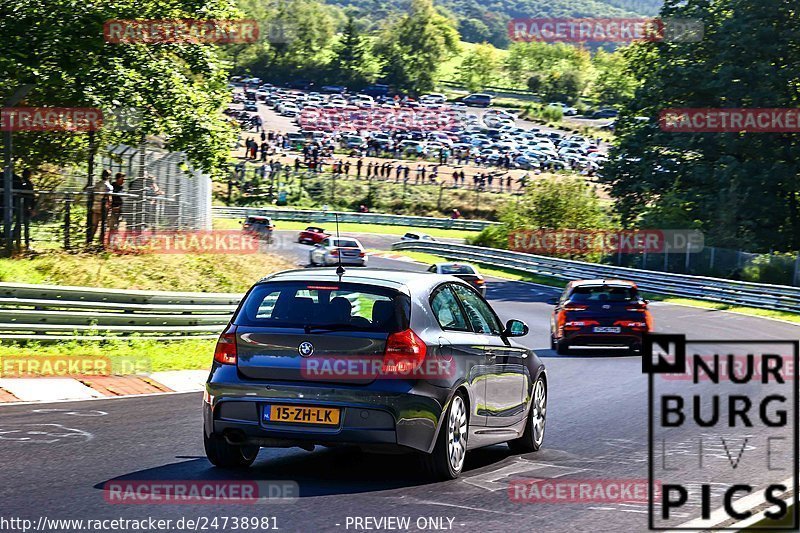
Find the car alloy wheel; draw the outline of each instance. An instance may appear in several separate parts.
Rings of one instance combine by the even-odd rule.
[[[466,454],[467,434],[468,429],[466,409],[464,401],[460,395],[456,395],[453,399],[451,406],[448,424],[448,455],[451,467],[454,472],[460,472],[463,466],[464,460]]]
[[[532,411],[531,420],[533,441],[537,448],[541,446],[544,436],[546,417],[547,394],[544,383],[541,379],[537,379],[534,389],[533,399],[531,407]]]

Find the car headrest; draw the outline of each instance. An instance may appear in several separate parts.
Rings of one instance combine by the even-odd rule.
[[[331,321],[337,323],[341,322],[346,323],[350,321],[352,314],[352,304],[347,298],[341,297],[335,297],[330,301],[329,308],[331,315]]]
[[[294,297],[288,310],[287,317],[289,321],[306,322],[312,318],[314,313],[315,307],[314,301],[310,298],[304,297]]]
[[[393,302],[385,300],[374,301],[372,312],[372,323],[376,325],[384,326],[394,317],[394,307]]]

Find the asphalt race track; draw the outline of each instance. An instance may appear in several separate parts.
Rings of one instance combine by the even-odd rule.
[[[548,420],[544,446],[539,452],[521,456],[511,454],[504,444],[470,452],[462,477],[454,482],[428,483],[422,475],[413,456],[365,454],[349,449],[263,449],[252,469],[231,473],[212,468],[203,454],[200,392],[96,401],[0,407],[0,457],[3,481],[0,496],[6,515],[38,519],[41,514],[49,518],[186,518],[234,516],[275,517],[279,530],[313,532],[364,530],[347,524],[348,517],[410,516],[413,532],[419,517],[444,517],[443,525],[457,531],[646,531],[647,507],[643,504],[529,504],[510,501],[508,487],[513,478],[568,478],[647,479],[647,381],[638,356],[593,350],[560,357],[549,349],[548,318],[552,307],[545,302],[558,291],[533,284],[489,279],[488,298],[504,320],[514,317],[528,322],[532,332],[520,340],[544,358],[549,374]],[[114,480],[211,480],[215,479],[295,480],[301,486],[297,502],[278,505],[110,505],[104,498],[103,484]],[[691,339],[800,339],[800,327],[782,322],[694,308],[652,303],[657,332],[684,333]],[[743,461],[738,468],[755,485],[765,481],[763,465]],[[424,270],[422,265],[372,256],[369,266]],[[281,251],[303,263],[310,247],[282,241]],[[382,248],[394,238],[383,236],[363,236],[366,248]],[[685,513],[686,521],[700,514],[697,505]],[[708,468],[725,468],[725,462],[709,462]]]

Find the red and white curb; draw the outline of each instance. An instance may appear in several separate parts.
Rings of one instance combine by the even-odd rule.
[[[35,377],[27,378],[0,378],[0,404],[12,404],[18,402],[47,402],[69,400],[83,400],[158,393],[202,391],[208,376],[208,370],[182,370],[173,371],[156,372],[144,375],[110,376]]]

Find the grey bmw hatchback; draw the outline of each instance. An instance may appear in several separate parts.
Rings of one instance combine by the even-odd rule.
[[[213,364],[204,393],[204,441],[207,458],[217,467],[247,467],[253,463],[261,447],[300,447],[311,451],[316,446],[358,445],[368,450],[399,449],[418,453],[431,474],[440,479],[454,479],[461,474],[467,450],[505,442],[517,453],[537,451],[543,443],[547,405],[547,377],[543,363],[532,351],[514,342],[511,338],[526,335],[529,327],[517,319],[502,324],[494,310],[474,288],[458,278],[436,274],[386,270],[351,270],[340,276],[332,269],[304,269],[277,273],[258,282],[248,291],[216,345]]]

